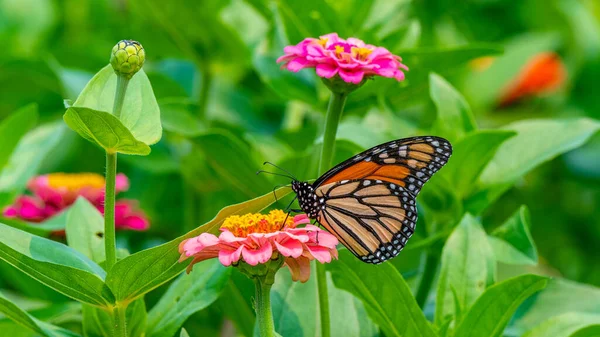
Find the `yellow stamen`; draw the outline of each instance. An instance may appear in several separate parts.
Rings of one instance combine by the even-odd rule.
[[[337,45],[336,47],[335,45],[335,50],[336,56],[340,57],[341,53],[343,53],[345,50],[343,46],[341,46]]]
[[[351,50],[353,57],[354,57],[360,60],[366,60],[366,59],[372,52],[372,50],[367,48],[361,47],[352,47]]]
[[[281,210],[272,210],[269,214],[251,213],[239,216],[239,215],[231,216],[225,219],[221,228],[227,229],[237,237],[245,237],[252,233],[273,233],[283,228],[281,227],[289,227],[294,225],[293,219],[292,215],[288,217],[286,213]],[[287,217],[285,226],[282,225],[286,217]]]
[[[324,47],[325,47],[326,43],[328,42],[328,38],[321,38],[316,42],[319,44]]]
[[[47,175],[48,179],[48,183],[50,187],[57,188],[66,188],[71,191],[76,191],[81,189],[85,187],[94,188],[104,188],[105,184],[105,180],[103,176],[93,173],[80,173],[76,174],[62,173],[53,173]]]

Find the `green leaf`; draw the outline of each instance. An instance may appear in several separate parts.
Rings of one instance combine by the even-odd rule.
[[[162,245],[133,254],[119,261],[110,271],[107,277],[106,282],[113,291],[118,301],[123,302],[131,301],[139,297],[175,277],[186,268],[189,262],[179,263],[178,260],[180,256],[178,249],[180,242],[185,239],[197,236],[205,232],[217,233],[220,226],[227,217],[233,215],[239,215],[254,212],[259,212],[274,203],[275,199],[274,193],[270,192],[264,195],[245,202],[223,208],[212,220],[183,236]],[[290,193],[291,189],[285,187],[275,190],[278,200]]]
[[[182,328],[180,333],[180,337],[190,337],[188,333],[185,328]]]
[[[578,331],[570,336],[571,337],[595,337],[600,336],[600,325],[592,325]]]
[[[21,139],[29,130],[33,128],[37,121],[38,117],[37,105],[31,104],[22,108],[11,114],[0,123],[0,134],[2,137],[0,140],[0,170],[4,167],[9,160],[10,156]]]
[[[104,216],[86,199],[80,196],[76,201],[67,211],[66,228],[66,236],[68,245],[86,256],[95,262],[99,264],[105,260],[104,235]]]
[[[456,303],[458,303],[462,312],[466,312],[480,295],[485,291],[486,287],[494,282],[496,274],[496,262],[485,232],[478,220],[469,214],[466,214],[447,240],[442,252],[442,259],[437,291],[435,314],[435,323],[439,326],[448,319],[456,316]]]
[[[150,82],[144,71],[141,70],[133,76],[129,82],[124,100],[120,121],[125,128],[128,129],[135,139],[148,145],[156,144],[160,139],[162,134],[162,130],[160,118],[160,110],[152,89]],[[86,108],[103,112],[112,113],[116,89],[117,77],[110,64],[99,71],[88,83],[74,103],[72,107]]]
[[[227,284],[231,273],[231,268],[227,268],[221,265],[219,261],[214,260],[201,263],[195,265],[192,271],[187,275],[181,275],[178,279],[173,282],[167,291],[149,313],[148,320],[147,336],[151,337],[168,336],[174,335],[189,317],[193,314],[211,305],[219,296]]]
[[[478,213],[490,203],[497,198],[518,179],[539,165],[559,155],[574,149],[582,145],[600,129],[600,122],[586,118],[576,118],[578,119],[532,120],[527,120],[515,122],[504,127],[502,129],[517,132],[517,135],[505,141],[498,149],[480,176],[478,183],[478,190],[467,200],[468,208],[474,212]]]
[[[549,319],[536,327],[524,334],[523,337],[545,337],[549,336],[556,337],[568,337],[581,330],[593,326],[600,326],[600,314],[566,313]]]
[[[429,77],[429,81],[430,95],[437,108],[437,117],[432,128],[434,134],[446,137],[449,141],[453,142],[458,140],[465,135],[477,129],[474,117],[468,104],[459,92],[449,83],[444,78],[432,72]]]
[[[2,313],[16,323],[35,332],[40,335],[47,337],[74,337],[79,335],[67,330],[50,324],[39,320],[29,314],[7,299],[0,293],[0,312]],[[2,330],[4,335],[7,331]]]
[[[252,156],[251,149],[228,132],[224,130],[219,130],[194,138],[193,140],[195,145],[205,153],[206,160],[222,180],[229,182],[232,187],[237,189],[248,197],[252,197],[259,193],[263,193],[269,190],[273,184],[264,175],[256,175],[258,165],[253,164],[257,162]]]
[[[42,283],[65,295],[82,302],[97,306],[106,306],[114,303],[114,296],[104,283],[105,272],[96,264],[85,256],[71,248],[57,242],[35,236],[0,223],[0,258]]]
[[[488,238],[490,244],[498,261],[509,264],[515,264],[536,265],[538,262],[538,256],[536,247],[530,233],[530,218],[528,209],[524,204],[502,225],[493,231]]]
[[[0,173],[0,207],[9,204],[25,187],[27,183],[37,172],[46,154],[56,146],[62,137],[65,128],[59,123],[53,123],[38,127],[28,133],[21,140],[12,154],[7,165],[6,164]]]
[[[453,185],[458,196],[462,198],[469,195],[482,171],[494,155],[498,147],[507,139],[517,134],[513,131],[493,130],[479,130],[467,135],[456,142],[453,146],[453,154],[448,163],[440,173]]]
[[[376,266],[366,264],[358,260],[348,250],[341,250],[338,261],[328,265],[328,269],[332,271],[332,277],[337,287],[348,291],[361,299],[369,315],[378,326],[382,329],[386,336],[436,336],[431,326],[418,306],[407,284],[400,273],[392,265],[387,263]]]
[[[478,337],[482,336],[491,337],[500,337],[513,314],[518,307],[522,302],[533,294],[546,287],[548,279],[537,275],[522,275],[494,285],[485,291],[481,297],[479,297],[460,325],[456,329],[455,336],[466,337]]]
[[[150,153],[150,149],[148,145],[141,141],[137,140],[129,130],[121,122],[118,118],[107,112],[95,110],[87,108],[72,107],[67,110],[63,118],[66,124],[81,136],[87,140],[98,145],[106,151],[110,153],[119,153],[139,155],[146,155]]]
[[[538,326],[550,318],[569,313],[576,313],[582,315],[600,315],[600,288],[563,279],[551,279],[545,289],[534,297],[525,310],[514,318],[514,323],[511,328],[517,335],[521,335],[527,331],[531,330]]]
[[[255,293],[255,286],[253,282],[240,272],[234,268],[229,282],[219,298],[216,304],[226,317],[232,321],[239,332],[245,336],[252,336],[256,319],[252,301]],[[272,300],[273,302],[273,293]]]
[[[114,327],[113,318],[109,312],[105,310],[87,305],[83,305],[83,310],[82,314],[83,322],[83,328],[86,337],[95,337],[112,336]],[[144,337],[145,333],[147,316],[144,299],[143,298],[139,298],[128,306],[126,310],[126,316],[128,337]]]

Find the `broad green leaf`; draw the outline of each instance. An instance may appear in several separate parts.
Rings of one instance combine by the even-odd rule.
[[[205,232],[217,233],[220,226],[228,216],[244,214],[254,212],[259,212],[271,205],[276,200],[272,192],[248,201],[223,208],[211,221],[180,237],[162,245],[133,254],[119,261],[110,271],[107,277],[106,282],[114,293],[118,301],[123,302],[131,301],[139,297],[175,277],[186,268],[189,262],[179,263],[180,254],[178,250],[179,243],[185,239],[197,236]],[[290,193],[291,189],[285,187],[275,190],[278,200]]]
[[[283,336],[290,337],[309,337],[318,335],[320,330],[320,321],[318,307],[318,297],[316,280],[314,276],[315,270],[314,263],[311,267],[312,277],[305,283],[293,282],[288,269],[286,268],[278,272],[276,276],[276,280],[271,291],[271,304],[273,312],[273,316],[276,332]]]
[[[147,336],[151,337],[170,336],[174,335],[191,315],[211,305],[219,296],[227,284],[231,273],[231,268],[227,268],[221,265],[219,261],[213,260],[200,263],[195,265],[192,271],[188,274],[181,275],[178,279],[173,282],[167,291],[149,313],[148,320]]]
[[[67,211],[66,228],[66,237],[69,246],[83,254],[95,262],[99,264],[105,260],[104,233],[104,218],[98,210],[84,198],[80,197],[76,201]]]
[[[36,174],[46,154],[56,146],[62,137],[65,128],[59,123],[53,123],[40,126],[29,132],[22,138],[10,158],[8,164],[6,164],[0,173],[0,207],[9,204],[25,187],[30,178]]]
[[[523,264],[536,265],[538,261],[537,249],[530,233],[530,220],[528,208],[523,205],[502,225],[493,231],[488,238],[490,244],[498,261],[509,264]]]
[[[485,167],[494,155],[497,148],[507,139],[517,134],[513,131],[493,130],[478,130],[462,138],[453,144],[453,154],[449,161],[439,174],[443,175],[453,185],[458,196],[462,198],[468,195],[474,187],[479,176]]]
[[[386,336],[420,336],[427,337],[436,335],[431,326],[418,306],[409,287],[399,272],[390,264],[386,263],[376,266],[366,264],[357,259],[348,250],[341,250],[339,260],[328,265],[328,269],[332,271],[332,277],[337,287],[348,291],[361,299],[369,315],[378,326],[382,329]]]
[[[180,337],[190,337],[188,333],[185,328],[182,328],[180,333]]]
[[[578,331],[570,336],[571,337],[596,337],[600,336],[600,325],[592,325]]]
[[[0,223],[0,258],[42,283],[65,295],[82,302],[97,306],[107,306],[114,302],[114,296],[104,283],[105,271],[85,256],[71,248],[60,243],[32,235]]]
[[[36,123],[38,118],[37,105],[33,104],[30,104],[16,111],[0,122],[0,135],[3,135],[0,139],[0,170],[4,167],[8,161],[12,153],[21,139],[29,130],[33,128]]]
[[[13,321],[21,326],[31,330],[42,336],[49,337],[74,337],[79,335],[67,330],[39,320],[21,309],[21,308],[7,299],[0,293],[0,312],[5,315]],[[3,330],[3,335],[6,335],[7,331]]]
[[[232,187],[237,189],[249,197],[268,191],[273,184],[263,175],[256,174],[260,166],[256,165],[256,160],[252,157],[252,153],[250,148],[225,130],[219,130],[194,138],[194,145],[202,150],[208,163],[215,171],[222,180],[229,182]]]
[[[548,280],[546,277],[531,275],[523,275],[502,282],[494,285],[485,291],[477,300],[473,306],[466,315],[462,322],[456,329],[455,336],[466,337],[478,337],[482,336],[491,337],[500,337],[513,314],[520,304],[526,299],[535,293],[546,287]]]
[[[429,81],[430,95],[437,108],[437,117],[432,128],[434,134],[445,137],[451,142],[455,142],[465,135],[477,129],[474,117],[468,104],[459,92],[449,83],[444,78],[432,72],[429,77]]]
[[[548,283],[547,287],[533,298],[531,300],[521,313],[514,318],[514,324],[512,324],[512,331],[519,335],[535,328],[550,318],[569,313],[576,313],[582,316],[587,315],[600,315],[600,288],[563,279],[551,279]]]
[[[183,136],[192,137],[198,136],[205,131],[204,125],[190,111],[190,107],[195,106],[188,103],[181,103],[181,97],[176,100],[174,99],[166,101],[160,103],[162,125],[166,131],[177,133]]]
[[[106,151],[110,153],[119,153],[139,155],[146,155],[150,153],[150,149],[148,145],[143,142],[136,139],[130,131],[122,124],[120,120],[110,113],[86,108],[72,107],[67,110],[63,118],[66,124],[72,129],[85,139],[101,147]]]
[[[150,82],[144,71],[141,70],[133,76],[129,82],[124,100],[120,121],[125,128],[128,129],[135,139],[148,145],[156,144],[160,139],[162,134],[162,129],[160,119],[160,110],[152,89]],[[88,83],[74,103],[72,107],[86,108],[112,114],[116,89],[117,77],[110,64],[99,71]]]
[[[97,308],[87,305],[83,305],[82,320],[84,332],[86,337],[95,337],[112,336],[114,327],[113,318],[108,311]],[[127,306],[126,315],[128,337],[144,337],[145,335],[147,315],[146,310],[145,303],[143,298],[140,298]]]
[[[524,334],[523,337],[545,337],[549,336],[556,337],[568,337],[579,331],[592,326],[600,326],[600,314],[584,314],[572,312],[553,317]]]
[[[495,279],[496,273],[496,262],[491,248],[487,240],[487,236],[483,228],[477,219],[467,213],[447,240],[442,252],[442,259],[437,291],[435,314],[435,323],[439,326],[449,318],[456,318],[456,304],[457,302],[462,312],[466,312],[476,300]]]

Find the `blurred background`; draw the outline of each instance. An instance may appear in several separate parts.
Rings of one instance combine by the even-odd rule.
[[[118,245],[133,252],[164,243],[211,219],[222,207],[267,193],[275,186],[288,181],[254,174],[265,160],[276,162],[302,179],[315,179],[320,140],[329,92],[310,69],[294,74],[280,70],[275,61],[285,45],[298,43],[304,38],[336,32],[342,37],[357,37],[371,44],[383,46],[403,58],[410,70],[402,83],[380,78],[370,82],[350,96],[338,135],[336,162],[378,143],[431,131],[437,110],[430,97],[429,74],[433,71],[448,80],[467,100],[480,128],[493,129],[524,119],[560,119],[580,117],[600,119],[598,80],[600,76],[600,2],[593,0],[375,0],[277,1],[261,0],[169,0],[0,0],[0,120],[29,104],[36,103],[40,115],[36,125],[61,124],[66,102],[74,101],[88,80],[109,61],[111,47],[122,38],[140,40],[147,54],[145,68],[160,104],[164,135],[148,157],[120,156],[118,171],[128,175],[132,187],[121,195],[138,200],[152,225],[144,232],[119,232]],[[540,268],[545,273],[600,287],[600,134],[593,134],[575,149],[538,166],[492,200],[480,213],[484,226],[491,231],[525,203],[531,211],[531,232],[540,254]],[[56,129],[56,145],[32,150],[22,175],[13,178],[23,183],[35,174],[55,172],[104,172],[104,152],[66,128]],[[52,299],[37,283],[3,276],[16,273],[2,266],[3,286],[33,297]],[[208,322],[216,310],[204,310],[196,320]],[[161,290],[147,295],[148,306],[155,302]]]

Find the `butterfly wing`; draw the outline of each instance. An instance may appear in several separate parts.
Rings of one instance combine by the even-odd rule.
[[[425,182],[447,162],[452,152],[452,148],[449,142],[443,138],[432,136],[424,136],[397,140],[382,144],[365,151],[337,165],[314,182],[313,187],[319,186],[346,180],[366,179],[387,181],[406,188],[412,195],[417,196]]]
[[[315,192],[322,205],[317,214],[317,221],[322,225],[352,252],[364,262],[377,264],[396,256],[404,247],[407,241],[413,235],[417,217],[414,196],[403,187],[393,183],[370,179],[359,179],[330,183],[319,187]]]

